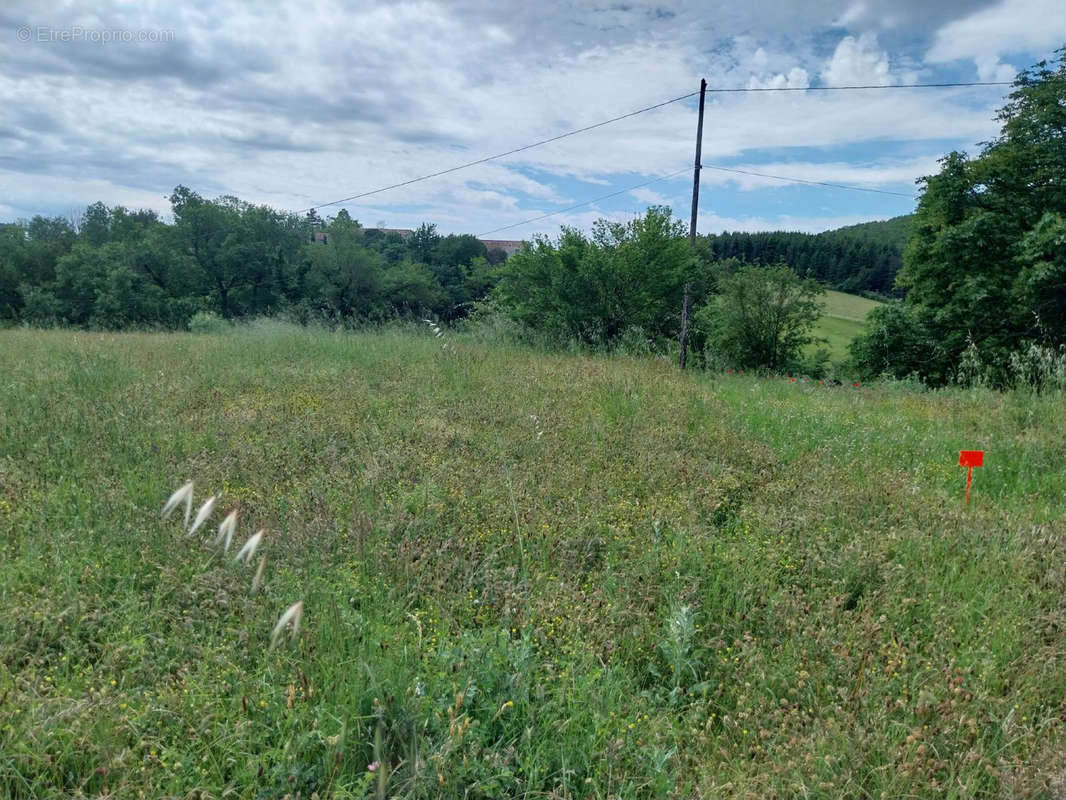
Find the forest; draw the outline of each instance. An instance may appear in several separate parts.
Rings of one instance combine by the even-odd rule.
[[[314,213],[301,217],[231,197],[208,199],[181,185],[171,195],[174,222],[165,222],[156,212],[92,203],[76,220],[42,217],[0,226],[0,321],[10,324],[61,325],[101,329],[184,329],[197,312],[231,319],[282,314],[301,322],[318,321],[355,325],[407,316],[431,316],[448,322],[468,315],[474,302],[486,299],[507,271],[500,267],[507,256],[471,235],[438,235],[435,225],[424,223],[408,236],[363,227],[343,210],[325,220]],[[906,230],[889,220],[815,235],[791,232],[709,234],[698,238],[695,257],[684,251],[696,274],[720,263],[786,263],[799,276],[815,278],[832,288],[855,293],[889,294],[900,263]],[[904,232],[886,236],[883,227]],[[680,227],[672,235],[685,238]]]

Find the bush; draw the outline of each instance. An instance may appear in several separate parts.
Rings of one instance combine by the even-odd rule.
[[[799,278],[784,264],[772,267],[748,266],[719,281],[719,294],[695,314],[695,327],[706,333],[708,344],[729,366],[779,371],[796,364],[804,347],[815,341],[810,332],[823,311],[816,299],[825,292],[816,282]]]
[[[210,311],[199,311],[192,315],[188,323],[189,331],[198,334],[217,334],[229,331],[232,327],[230,323],[215,313]]]

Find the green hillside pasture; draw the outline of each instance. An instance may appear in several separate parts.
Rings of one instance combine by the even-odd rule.
[[[665,361],[538,353],[479,345],[447,335],[448,350],[427,332],[344,335],[260,325],[218,336],[0,331],[0,795],[6,798],[524,798],[1049,797],[1058,792],[1066,764],[1066,578],[1062,500],[1066,487],[1064,398],[965,391],[915,393],[901,386],[839,387],[742,376],[683,375]],[[189,478],[196,481],[196,507],[209,493],[221,496],[206,528],[188,537],[181,518],[159,519],[166,496]],[[969,508],[963,504],[962,447],[987,450]],[[275,620],[298,599],[306,603],[301,631],[270,644]],[[212,544],[223,513],[240,514],[232,548]],[[264,543],[249,566],[233,562],[234,552],[260,527]],[[261,555],[266,558],[258,593],[251,588]]]
[[[863,331],[867,314],[881,303],[865,298],[836,291],[828,290],[822,300],[827,310],[815,326],[813,333],[817,338],[826,340],[808,348],[810,352],[823,348],[828,349],[832,360],[836,362],[843,361],[848,355],[848,346],[852,340]]]

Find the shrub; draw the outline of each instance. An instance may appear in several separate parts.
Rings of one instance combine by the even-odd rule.
[[[198,334],[214,334],[223,333],[231,329],[231,324],[214,312],[208,311],[199,311],[192,315],[189,321],[188,325],[190,332]]]

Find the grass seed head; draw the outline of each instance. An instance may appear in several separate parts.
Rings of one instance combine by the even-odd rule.
[[[216,496],[212,495],[202,505],[198,511],[193,523],[189,529],[187,535],[191,536],[202,526],[210,516],[213,511],[216,501]]]
[[[302,600],[292,605],[282,614],[274,628],[271,635],[271,649],[275,646],[285,626],[291,622],[292,626],[290,640],[294,642],[299,632],[299,628],[302,618],[304,604]]]
[[[234,561],[244,561],[245,564],[250,564],[253,557],[261,541],[264,531],[260,530],[247,540],[235,557]]]
[[[228,553],[236,528],[237,515],[237,511],[231,511],[225,518],[219,526],[218,535],[214,541],[212,546],[216,546],[221,543],[224,548],[224,553]]]
[[[266,562],[266,558],[264,555],[260,560],[256,573],[253,580],[251,591],[253,594],[258,591],[262,584],[262,579]]]
[[[175,508],[183,502],[185,506],[184,523],[184,527],[188,527],[193,495],[193,482],[189,481],[174,492],[166,502],[162,511],[162,519],[168,518]]]

